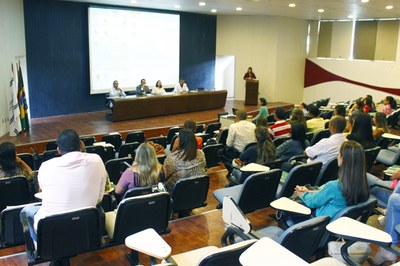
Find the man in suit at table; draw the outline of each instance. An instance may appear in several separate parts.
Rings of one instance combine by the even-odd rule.
[[[141,83],[136,88],[136,95],[138,96],[142,96],[146,94],[151,93],[151,91],[147,85],[146,86],[146,81],[145,79],[141,79]]]
[[[60,133],[57,139],[58,151],[62,157],[57,157],[42,163],[39,170],[38,179],[40,187],[42,191],[42,206],[27,206],[21,212],[21,220],[26,216],[31,236],[33,240],[37,241],[37,237],[36,232],[39,220],[47,216],[68,212],[77,209],[88,207],[95,207],[103,198],[107,173],[102,160],[97,154],[86,153],[80,152],[80,141],[79,136],[75,130],[71,129],[67,129]]]

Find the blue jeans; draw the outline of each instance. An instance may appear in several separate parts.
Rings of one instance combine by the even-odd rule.
[[[389,197],[393,194],[391,190],[376,186],[373,186],[370,191],[372,195],[373,195],[380,201],[385,205],[387,205]],[[391,181],[386,181],[382,180],[377,177],[367,173],[367,178],[368,184],[370,187],[376,184],[390,188],[390,185]],[[400,188],[398,185],[393,192],[394,193],[398,193],[400,192]]]
[[[29,229],[31,238],[36,242],[37,242],[37,236],[36,232],[34,228],[34,217],[37,212],[40,208],[42,206],[38,205],[30,205],[26,206],[22,209],[20,214],[21,220],[22,223],[22,214],[25,214],[26,216]]]
[[[398,235],[396,231],[395,230],[395,226],[399,224],[400,222],[400,194],[398,193],[393,193],[389,198],[387,209],[386,223],[385,230],[387,233],[391,235],[392,239],[392,244],[397,245],[398,241]]]

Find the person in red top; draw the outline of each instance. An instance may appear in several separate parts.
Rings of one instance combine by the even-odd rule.
[[[196,129],[197,125],[195,121],[191,119],[186,119],[188,120],[185,120],[183,128],[189,129],[195,133],[196,133]],[[202,149],[203,145],[203,140],[201,137],[197,136],[195,137],[196,139],[197,147],[198,149]],[[176,138],[175,142],[173,144],[172,152],[178,150],[179,146],[179,138]]]
[[[248,67],[248,69],[243,78],[244,80],[251,79],[256,79],[256,76],[252,70],[252,67]]]
[[[272,140],[281,137],[290,137],[291,135],[291,127],[290,123],[284,120],[285,118],[285,111],[282,107],[277,107],[274,112],[275,124],[270,126],[269,129],[270,137]]]

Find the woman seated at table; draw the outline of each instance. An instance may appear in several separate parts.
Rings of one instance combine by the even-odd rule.
[[[125,170],[117,184],[115,188],[115,193],[122,196],[128,190],[132,188],[139,187],[144,187],[154,185],[161,181],[163,181],[164,177],[164,173],[162,167],[162,165],[158,162],[154,148],[150,144],[146,143],[142,143],[136,151],[135,159],[131,167]]]
[[[307,148],[310,144],[308,140],[306,138],[306,129],[303,124],[299,123],[292,123],[291,126],[292,126],[292,130],[291,139],[288,140],[283,143],[276,148],[276,156],[284,162],[288,161],[291,157],[298,155],[302,155],[304,152],[305,148]]]
[[[202,175],[206,175],[206,166],[205,155],[201,149],[197,149],[197,145],[196,141],[195,136],[192,130],[188,129],[182,129],[179,133],[179,148],[175,151],[168,155],[164,163],[164,171],[166,179],[165,186],[166,190],[171,193],[176,183],[181,179]]]
[[[165,89],[164,89],[162,84],[160,80],[159,79],[156,83],[155,87],[152,91],[154,95],[162,95],[166,93]]]
[[[353,140],[359,143],[366,149],[375,148],[376,144],[373,137],[372,130],[372,123],[371,118],[368,114],[362,113],[360,113],[355,117],[353,126],[351,132],[347,137],[348,140]]]
[[[15,176],[22,176],[27,177],[28,181],[32,181],[33,177],[33,172],[31,168],[22,160],[17,156],[15,146],[12,142],[3,142],[0,146],[0,179],[9,178]]]
[[[235,183],[239,184],[243,183],[248,176],[248,174],[242,172],[238,169],[243,166],[251,163],[255,163],[264,165],[269,163],[275,161],[276,155],[275,147],[271,140],[269,136],[268,128],[261,126],[255,128],[255,133],[257,144],[249,147],[241,153],[239,158],[234,159],[233,162],[234,169],[232,173]]]
[[[338,179],[333,181],[328,182],[317,190],[309,189],[305,186],[297,186],[294,193],[303,201],[306,206],[314,210],[315,216],[328,216],[332,218],[340,211],[346,207],[366,201],[369,197],[369,187],[367,183],[366,173],[365,154],[363,147],[358,143],[354,141],[346,141],[341,146],[338,158],[339,171],[338,172]]]
[[[375,124],[375,128],[373,131],[373,136],[376,140],[377,139],[381,138],[383,134],[388,132],[388,128],[386,116],[385,114],[381,112],[377,112],[374,117],[373,120],[374,126]]]

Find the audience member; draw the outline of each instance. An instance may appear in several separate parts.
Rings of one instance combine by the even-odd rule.
[[[303,112],[304,116],[304,117],[308,117],[308,109],[307,104],[303,102],[303,103],[300,104],[300,107]]]
[[[205,155],[201,149],[197,149],[197,145],[194,134],[191,130],[187,129],[182,129],[179,133],[179,149],[169,154],[165,160],[164,165],[164,171],[166,180],[165,185],[166,190],[171,193],[176,183],[181,179],[202,175],[206,175],[206,166]]]
[[[377,139],[381,138],[383,134],[388,132],[388,128],[386,116],[385,114],[381,112],[377,112],[374,117],[373,120],[374,126],[375,124],[375,128],[373,131],[373,136],[376,140]]]
[[[164,89],[162,84],[160,80],[158,80],[155,85],[155,87],[153,91],[152,91],[154,95],[162,95],[166,93],[165,89]]]
[[[294,107],[292,110],[290,119],[289,121],[292,126],[294,123],[298,123],[303,124],[307,133],[307,124],[303,111],[298,107]]]
[[[10,178],[14,176],[22,176],[27,177],[28,181],[32,181],[32,169],[22,160],[17,156],[15,146],[12,142],[4,142],[0,144],[0,179]]]
[[[344,117],[340,116],[334,116],[330,119],[329,126],[329,130],[331,134],[330,138],[325,138],[321,140],[314,145],[305,149],[305,155],[309,157],[309,161],[319,161],[325,164],[330,160],[337,157],[340,147],[343,142],[347,141],[346,137],[343,135],[343,131],[346,125],[346,121]]]
[[[175,86],[174,91],[176,93],[184,93],[189,92],[189,89],[184,79],[180,79],[178,84]]]
[[[126,95],[124,91],[120,88],[118,87],[119,83],[118,80],[116,80],[113,82],[113,86],[110,91],[109,96],[110,97],[125,97]]]
[[[256,122],[256,127],[263,126],[267,128],[269,127],[268,124],[268,119],[264,117],[261,117],[257,119]]]
[[[186,119],[183,126],[184,129],[188,129],[192,131],[194,133],[196,132],[197,124],[194,120],[190,119]],[[197,136],[195,136],[196,141],[198,150],[199,149],[202,149],[203,145],[203,140],[201,137]],[[172,150],[171,151],[173,152],[179,149],[179,137],[178,137],[173,144]]]
[[[246,165],[250,163],[256,163],[264,165],[274,161],[276,158],[275,147],[271,140],[270,141],[269,135],[268,128],[261,126],[255,128],[255,133],[257,144],[249,147],[241,153],[239,159],[235,159],[233,164],[239,167]],[[238,170],[234,170],[233,174],[238,183],[243,183],[248,174],[242,173]]]
[[[256,79],[256,75],[254,73],[252,69],[252,67],[248,67],[248,69],[243,78],[244,80],[255,79]]]
[[[141,79],[141,83],[136,87],[136,95],[138,96],[142,96],[146,94],[151,92],[151,91],[147,85],[146,86],[146,81],[145,79]]]
[[[256,123],[257,119],[263,117],[267,119],[267,118],[269,114],[268,113],[267,102],[265,98],[259,98],[259,103],[261,106],[261,107],[258,114],[254,119],[253,117],[253,123]]]
[[[292,129],[291,138],[280,145],[276,148],[276,156],[284,162],[288,161],[291,157],[298,155],[302,155],[303,154],[305,149],[310,145],[309,141],[306,138],[306,130],[303,124],[299,123],[292,123],[291,125]]]
[[[346,119],[346,126],[344,131],[344,135],[347,136],[351,133],[353,126],[354,122],[354,118],[350,116],[347,116]]]
[[[366,95],[365,98],[367,98],[371,99],[371,103],[372,111],[375,111],[376,110],[376,106],[373,100],[373,97],[370,95]]]
[[[104,192],[107,173],[101,158],[96,154],[80,152],[80,140],[78,135],[75,130],[67,129],[60,133],[57,139],[58,151],[62,156],[51,159],[42,163],[40,168],[38,177],[39,185],[42,191],[42,206],[27,206],[20,212],[26,214],[28,221],[32,238],[36,241],[36,231],[39,220],[45,217],[53,214],[62,213],[81,208],[88,207],[94,207],[102,200]]]
[[[371,194],[384,203],[387,204],[389,198],[392,193],[400,193],[400,186],[398,186],[398,183],[400,179],[400,169],[396,170],[391,176],[391,180],[383,180],[371,174],[367,174],[367,179],[371,190]]]
[[[372,99],[368,97],[365,97],[363,103],[364,101],[364,112],[367,113],[371,112],[375,109],[372,106]]]
[[[285,118],[285,111],[282,107],[277,107],[275,110],[274,114],[275,124],[271,125],[269,129],[270,137],[273,140],[279,137],[290,137],[291,131],[291,127],[290,123],[284,120]]]
[[[360,99],[358,99],[353,105],[350,109],[348,115],[354,118],[360,113],[364,113],[364,102]]]
[[[396,102],[392,96],[388,96],[383,99],[384,106],[381,111],[382,112],[387,116],[391,114],[396,108],[397,107],[397,103]]]
[[[310,106],[309,107],[309,115],[310,119],[308,120],[307,121],[307,127],[309,132],[316,132],[325,129],[325,122],[323,118],[322,117],[318,117],[319,115],[319,108],[316,106],[312,105]]]
[[[236,115],[236,123],[230,124],[229,128],[227,140],[227,147],[232,148],[240,153],[241,153],[246,145],[252,142],[255,142],[256,140],[254,131],[256,127],[254,124],[246,120],[247,118],[247,113],[243,110],[237,110]],[[234,156],[231,159],[235,158],[234,154],[230,154]]]
[[[333,115],[336,116],[334,115],[339,115],[343,117],[346,117],[346,108],[342,105],[336,105],[334,111]]]
[[[307,188],[306,186],[297,186],[295,192],[305,204],[309,208],[315,209],[315,216],[328,216],[332,218],[335,214],[346,207],[366,201],[369,197],[369,189],[366,178],[365,152],[362,146],[356,142],[352,141],[347,141],[342,144],[338,156],[338,164],[339,166],[338,179],[333,181],[328,182],[316,190]]]
[[[371,117],[367,114],[363,113],[360,113],[355,117],[353,126],[351,132],[347,137],[348,140],[353,140],[361,144],[364,148],[364,149],[368,149],[372,148],[376,146],[372,133],[372,121]]]
[[[162,166],[158,161],[156,155],[154,148],[150,144],[146,143],[142,143],[136,150],[135,159],[131,167],[125,170],[117,184],[115,188],[115,193],[121,196],[128,190],[132,188],[139,187],[144,187],[154,185],[159,182],[164,180],[164,174]]]

